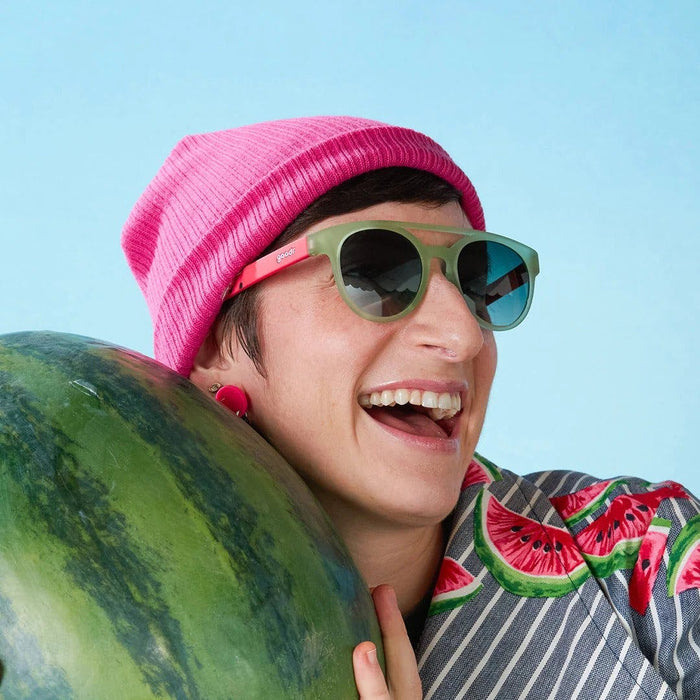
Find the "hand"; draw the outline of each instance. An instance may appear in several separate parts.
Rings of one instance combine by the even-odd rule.
[[[356,684],[361,700],[419,700],[423,697],[421,683],[418,673],[416,659],[399,609],[394,591],[390,586],[382,585],[373,590],[372,595],[382,634],[387,670],[387,679],[385,679],[377,659],[376,646],[370,642],[363,642],[356,647],[353,653],[353,664]]]

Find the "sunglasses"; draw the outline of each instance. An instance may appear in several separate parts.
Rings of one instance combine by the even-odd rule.
[[[330,260],[335,281],[341,296],[349,307],[364,319],[381,322],[396,320],[416,309],[426,292],[430,274],[430,262],[434,257],[444,261],[444,274],[460,291],[471,312],[482,327],[491,330],[507,330],[519,324],[527,314],[531,304],[539,263],[536,251],[514,240],[486,232],[392,221],[361,221],[337,225],[299,238],[247,265],[236,278],[225,299],[231,298],[249,287],[290,266],[316,255],[326,255]],[[407,226],[414,230],[444,232],[459,236],[450,246],[428,246],[408,231]]]

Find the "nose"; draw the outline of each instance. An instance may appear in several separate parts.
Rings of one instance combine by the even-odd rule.
[[[441,260],[432,259],[430,275],[426,292],[418,307],[407,318],[406,332],[413,344],[455,362],[460,362],[471,359],[478,354],[485,342],[484,330],[480,327],[458,288],[444,276]]]

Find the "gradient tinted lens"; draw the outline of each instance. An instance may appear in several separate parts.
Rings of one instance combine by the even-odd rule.
[[[506,245],[492,241],[478,241],[468,244],[461,250],[458,261],[458,275],[463,294],[478,317],[496,327],[506,327],[516,322],[525,311],[530,289],[530,280],[528,271],[524,261],[518,253]]]
[[[347,295],[358,308],[371,315],[382,318],[393,316],[405,310],[414,299],[420,286],[422,267],[418,251],[408,239],[394,232],[383,229],[368,229],[351,234],[343,243],[339,257],[342,279]]]

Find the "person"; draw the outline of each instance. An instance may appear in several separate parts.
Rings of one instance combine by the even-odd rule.
[[[331,517],[373,594],[387,654],[387,680],[377,664],[374,645],[363,641],[352,654],[356,681],[361,698],[649,698],[700,697],[698,559],[700,504],[677,483],[652,484],[633,478],[601,480],[577,472],[551,471],[521,477],[475,454],[496,367],[495,331],[509,330],[525,319],[540,266],[536,251],[511,239],[486,232],[482,207],[472,183],[440,145],[418,131],[354,117],[315,117],[275,121],[186,137],[177,145],[136,204],[123,230],[123,248],[153,316],[155,357],[244,416],[298,471]]]

